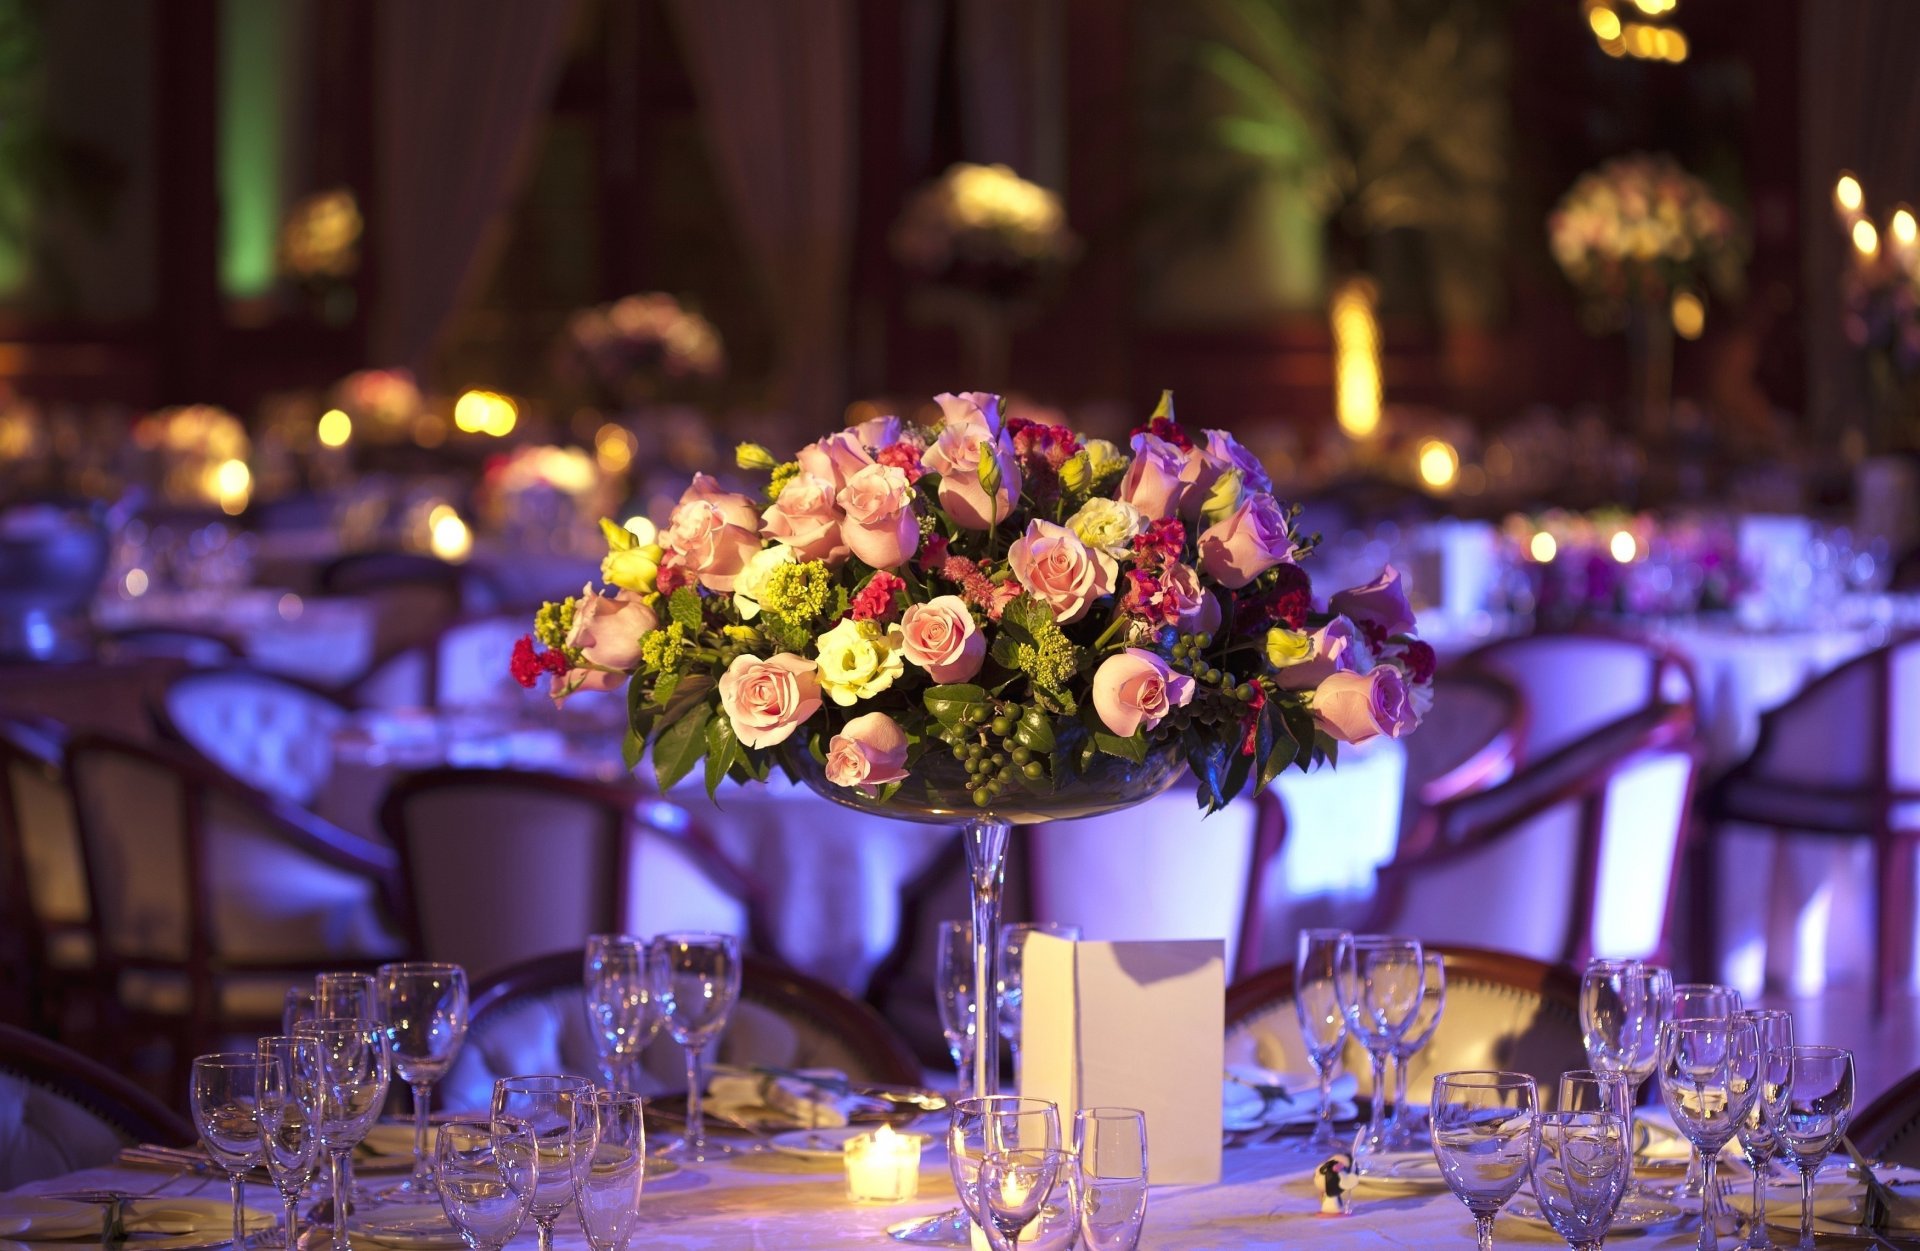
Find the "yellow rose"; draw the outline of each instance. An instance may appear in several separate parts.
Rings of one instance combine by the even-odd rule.
[[[1062,487],[1070,494],[1084,493],[1091,489],[1092,477],[1089,457],[1083,449],[1071,457],[1062,465],[1059,474]]]
[[[1277,669],[1289,667],[1303,662],[1311,657],[1314,649],[1311,635],[1303,631],[1296,631],[1282,627],[1277,627],[1269,630],[1265,644],[1266,654],[1270,664]]]
[[[642,594],[653,594],[663,549],[657,544],[645,544],[611,552],[604,558],[601,571],[603,581],[607,584]]]
[[[837,704],[847,707],[885,691],[903,673],[902,636],[898,625],[884,628],[877,623],[844,619],[817,641],[818,678],[821,688]]]

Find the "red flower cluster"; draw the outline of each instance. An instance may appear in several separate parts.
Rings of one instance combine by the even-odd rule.
[[[1156,566],[1178,559],[1184,548],[1186,534],[1184,524],[1177,518],[1168,517],[1151,522],[1145,532],[1134,537],[1132,542],[1138,564]]]
[[[904,580],[886,571],[878,571],[852,599],[850,605],[850,617],[858,622],[873,621],[888,623],[895,619],[899,611],[894,597],[907,586]]]
[[[940,572],[948,559],[950,546],[947,537],[936,531],[923,533],[915,562],[921,570],[932,573]]]
[[[1416,684],[1424,684],[1432,681],[1437,664],[1437,657],[1432,645],[1422,640],[1414,640],[1406,644],[1404,656],[1408,676]]]
[[[1079,441],[1072,431],[1065,427],[1016,416],[1006,418],[1005,427],[1012,436],[1016,455],[1025,469],[1037,464],[1043,464],[1057,475],[1060,468],[1082,448]]]
[[[1149,434],[1184,451],[1191,451],[1194,445],[1184,431],[1171,417],[1155,417],[1146,424],[1135,428],[1130,434],[1136,437],[1142,434]]]
[[[661,596],[669,596],[676,590],[682,587],[692,587],[697,585],[697,577],[692,571],[685,568],[669,556],[660,563],[656,580],[656,589]]]
[[[949,557],[939,569],[940,576],[959,585],[963,599],[988,613],[989,619],[998,620],[1009,602],[1020,593],[1018,582],[996,583],[981,572],[975,562],[963,557]]]
[[[532,689],[544,674],[564,674],[569,667],[566,657],[562,652],[555,650],[536,652],[531,634],[516,640],[510,661],[510,671],[514,679],[524,688]]]
[[[1267,702],[1264,687],[1258,682],[1252,683],[1253,697],[1247,704],[1247,712],[1240,752],[1244,756],[1255,756],[1258,726],[1262,712]]]
[[[921,451],[911,443],[903,441],[892,444],[878,452],[875,458],[877,463],[897,468],[903,471],[910,485],[915,483],[925,474]]]
[[[1162,570],[1136,567],[1123,575],[1124,586],[1117,605],[1121,611],[1156,625],[1175,625],[1181,617],[1180,604],[1165,586]]]
[[[1237,631],[1247,635],[1261,634],[1277,624],[1296,631],[1304,629],[1311,604],[1311,589],[1308,575],[1297,565],[1289,563],[1276,566],[1277,581],[1269,588],[1239,601],[1236,611]]]

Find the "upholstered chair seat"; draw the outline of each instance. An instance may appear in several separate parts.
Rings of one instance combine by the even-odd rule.
[[[332,738],[347,722],[348,710],[335,698],[286,677],[242,668],[213,668],[183,673],[167,686],[158,715],[163,731],[250,786],[276,798],[310,808],[328,776],[333,755]]]
[[[111,1163],[122,1148],[145,1141],[183,1147],[194,1139],[192,1127],[152,1097],[113,1072],[68,1049],[11,1026],[0,1026],[0,1192],[34,1181]]]

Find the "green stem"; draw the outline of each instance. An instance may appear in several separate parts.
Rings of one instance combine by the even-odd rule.
[[[1094,643],[1093,650],[1098,651],[1111,641],[1116,632],[1126,623],[1127,617],[1123,614],[1116,614],[1115,618]]]

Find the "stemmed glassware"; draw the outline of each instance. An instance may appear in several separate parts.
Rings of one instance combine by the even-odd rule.
[[[1729,1017],[1670,1020],[1662,1026],[1659,1072],[1661,1090],[1675,1123],[1704,1160],[1700,1251],[1714,1251],[1717,1245],[1716,1210],[1710,1198],[1716,1191],[1717,1155],[1735,1133],[1758,1092],[1758,1035],[1752,1022]]]
[[[1422,959],[1424,977],[1422,997],[1413,1017],[1391,1047],[1394,1094],[1391,1116],[1386,1132],[1387,1150],[1400,1151],[1413,1147],[1418,1121],[1410,1115],[1407,1100],[1410,1061],[1430,1040],[1443,1015],[1446,989],[1446,977],[1443,957],[1437,953],[1424,951]]]
[[[315,1019],[342,1018],[379,1019],[379,1002],[375,976],[369,974],[354,972],[324,972],[316,975],[313,997]]]
[[[1674,986],[1669,1001],[1668,1018],[1672,1020],[1706,1020],[1727,1018],[1742,1010],[1743,1005],[1739,993],[1728,986],[1708,983],[1687,983]],[[1703,1165],[1701,1153],[1696,1146],[1690,1154],[1688,1171],[1685,1180],[1675,1197],[1699,1198],[1704,1195],[1712,1211],[1718,1216],[1723,1212],[1720,1197],[1710,1189],[1703,1189]]]
[[[1074,1246],[1079,1232],[1079,1192],[1074,1180],[1072,1156],[1063,1150],[989,1150],[979,1162],[976,1184],[981,1228],[992,1251],[1015,1251],[1024,1245],[1031,1251],[1063,1251]]]
[[[238,1251],[246,1246],[244,1195],[244,1175],[262,1161],[264,1149],[258,1115],[265,1067],[256,1052],[214,1053],[194,1058],[191,1068],[190,1104],[193,1121],[210,1158],[229,1176],[232,1202],[232,1246]]]
[[[1474,1217],[1479,1251],[1492,1251],[1495,1216],[1529,1178],[1539,1143],[1538,1093],[1534,1079],[1526,1074],[1502,1071],[1463,1071],[1441,1074],[1435,1077],[1430,1112],[1430,1130],[1435,1156],[1448,1187]]]
[[[514,1130],[523,1124],[531,1134],[531,1149],[538,1162],[528,1211],[536,1223],[539,1251],[552,1251],[552,1227],[575,1195],[580,1177],[589,1170],[599,1141],[595,1088],[586,1078],[564,1075],[531,1075],[502,1078],[495,1082],[490,1109],[497,1132]]]
[[[987,1225],[979,1206],[979,1174],[983,1159],[990,1154],[1058,1152],[1062,1143],[1058,1106],[1050,1101],[1006,1095],[957,1099],[951,1107],[947,1146],[950,1174],[966,1215],[981,1227]]]
[[[350,1186],[346,1171],[350,1152],[365,1138],[386,1098],[391,1080],[386,1029],[371,1019],[329,1018],[300,1023],[298,1035],[316,1039],[319,1081],[320,1139],[329,1158],[333,1200],[333,1245],[336,1251],[350,1251],[348,1228]]]
[[[1769,1082],[1764,1096],[1769,1108],[1778,1150],[1799,1169],[1801,1185],[1801,1215],[1799,1245],[1801,1251],[1813,1251],[1813,1179],[1828,1154],[1838,1145],[1850,1123],[1855,1095],[1855,1075],[1851,1051],[1827,1046],[1791,1045],[1775,1053],[1785,1062],[1768,1073]]]
[[[259,1105],[259,1125],[265,1167],[284,1204],[284,1220],[278,1244],[291,1251],[298,1246],[298,1204],[302,1193],[317,1172],[322,1150],[319,1135],[320,1068],[318,1043],[311,1036],[265,1036],[258,1040],[256,1053],[264,1067]],[[261,1245],[276,1245],[264,1235],[256,1241]]]
[[[971,1091],[975,1049],[978,1041],[970,928],[966,921],[946,921],[939,926],[936,960],[937,1009],[942,1030],[958,1073],[958,1090]]]
[[[662,964],[662,983],[668,1032],[686,1051],[688,1083],[685,1159],[697,1162],[732,1153],[723,1145],[706,1142],[702,1106],[704,1094],[700,1060],[701,1050],[723,1030],[740,989],[741,968],[738,938],[710,933],[663,934],[656,941]]]
[[[411,1087],[415,1125],[413,1174],[397,1189],[416,1196],[431,1197],[435,1189],[426,1147],[431,1087],[446,1074],[465,1036],[468,1022],[468,988],[465,970],[455,963],[406,962],[381,965],[377,973],[378,1002],[389,1036],[391,1060],[396,1075]]]
[[[529,1125],[512,1117],[498,1116],[490,1120],[466,1119],[442,1124],[436,1137],[434,1156],[435,1181],[441,1205],[450,1223],[473,1251],[497,1251],[520,1232],[539,1182],[540,1159]]]
[[[1024,950],[1029,939],[1037,934],[1077,941],[1083,935],[1079,926],[1059,923],[1022,923],[1001,926],[998,967],[998,1036],[1007,1042],[1013,1062],[1016,1088],[1019,1084],[1021,1056],[1020,1035],[1022,1018]]]
[[[1539,1144],[1530,1173],[1534,1194],[1547,1223],[1576,1251],[1599,1251],[1628,1187],[1632,1169],[1631,1129],[1627,1116],[1617,1111],[1561,1111],[1539,1115]]]
[[[313,991],[296,986],[288,989],[285,994],[282,1018],[282,1035],[291,1035],[297,1032],[297,1027],[301,1022],[315,1019],[317,1014]]]
[[[1660,1025],[1668,1016],[1673,988],[1670,970],[1635,960],[1591,960],[1581,977],[1580,1014],[1585,1050],[1592,1070],[1624,1075],[1631,1083],[1630,1103],[1637,1103],[1639,1089],[1658,1067]]]
[[[1318,1115],[1314,1131],[1305,1143],[1308,1151],[1317,1154],[1333,1150],[1336,1145],[1333,1123],[1331,1084],[1347,1034],[1346,1018],[1335,989],[1339,949],[1352,936],[1346,931],[1334,929],[1305,929],[1299,934],[1295,970],[1295,1006],[1306,1051],[1316,1071],[1319,1089]]]
[[[1074,1181],[1078,1194],[1080,1243],[1088,1251],[1135,1251],[1140,1239],[1148,1205],[1148,1172],[1145,1115],[1138,1109],[1095,1106],[1075,1113],[1073,1143]]]
[[[1756,1031],[1759,1056],[1761,1096],[1753,1100],[1737,1131],[1743,1155],[1752,1172],[1752,1195],[1751,1218],[1745,1245],[1751,1251],[1766,1251],[1772,1244],[1765,1231],[1765,1190],[1772,1157],[1778,1148],[1766,1091],[1779,1087],[1785,1080],[1793,1034],[1791,1014],[1777,1010],[1749,1010],[1738,1014],[1738,1019],[1752,1022]]]
[[[1369,1122],[1353,1144],[1354,1173],[1360,1177],[1372,1170],[1376,1157],[1386,1150],[1384,1127],[1386,1095],[1385,1068],[1392,1048],[1412,1020],[1423,998],[1424,968],[1422,947],[1416,939],[1382,935],[1355,935],[1341,941],[1337,950],[1335,991],[1349,1030],[1365,1045],[1372,1062],[1372,1097]]]
[[[1563,1112],[1602,1112],[1617,1115],[1626,1120],[1630,1132],[1632,1128],[1633,1087],[1628,1075],[1594,1070],[1572,1070],[1561,1074],[1557,1084],[1555,1110]]]
[[[588,1167],[576,1176],[576,1198],[582,1229],[593,1251],[623,1251],[637,1229],[640,1199],[645,1180],[647,1154],[642,1097],[630,1092],[598,1091],[593,1098],[600,1133]]]
[[[648,942],[628,935],[598,934],[589,936],[585,951],[583,978],[587,1006],[599,1055],[615,1090],[638,1090],[638,1069],[644,1049],[659,1034],[664,1018],[660,963],[654,948]]]

